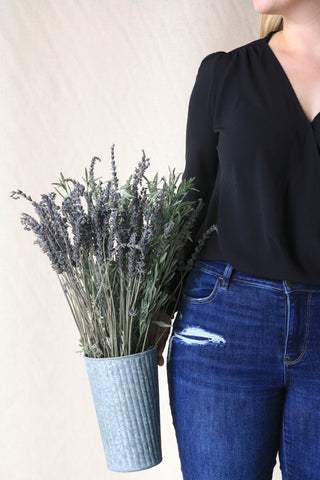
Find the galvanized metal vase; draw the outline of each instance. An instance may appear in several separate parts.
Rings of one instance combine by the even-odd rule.
[[[104,358],[92,358],[84,356],[86,366],[103,444],[107,466],[110,470],[120,472],[130,472],[147,469],[159,464],[162,460],[160,429],[159,391],[157,356],[157,344],[145,352],[116,357]]]

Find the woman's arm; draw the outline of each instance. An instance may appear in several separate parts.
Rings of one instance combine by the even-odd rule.
[[[217,149],[218,135],[213,129],[213,111],[215,88],[213,78],[215,60],[220,52],[215,52],[205,57],[200,64],[189,102],[187,119],[186,138],[185,168],[181,179],[188,179],[195,176],[194,187],[200,191],[198,192],[192,190],[185,196],[184,201],[197,200],[202,197],[204,205],[199,215],[192,228],[191,233],[192,242],[188,240],[184,252],[184,264],[190,258],[196,246],[194,242],[197,234],[206,216],[209,201],[215,182],[218,165],[218,154]],[[176,294],[174,299],[168,302],[165,311],[172,317],[177,309],[179,300]],[[179,281],[181,275],[178,270],[166,290],[167,292],[173,293]]]

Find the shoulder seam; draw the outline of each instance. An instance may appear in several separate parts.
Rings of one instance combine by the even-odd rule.
[[[199,78],[199,75],[208,75],[207,80],[208,85],[207,96],[207,112],[211,120],[213,117],[213,110],[215,102],[216,94],[217,87],[216,82],[215,72],[216,68],[216,59],[227,56],[227,52],[220,50],[208,54],[203,58],[200,64],[197,77]]]

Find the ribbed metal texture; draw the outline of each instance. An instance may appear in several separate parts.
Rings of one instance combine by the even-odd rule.
[[[111,471],[128,472],[147,469],[156,465],[162,461],[160,426],[159,393],[157,358],[157,344],[151,349],[145,352],[120,357],[102,358],[91,358],[84,356],[87,371],[104,448],[107,465]]]

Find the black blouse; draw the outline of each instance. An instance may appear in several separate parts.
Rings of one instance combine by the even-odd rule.
[[[217,224],[218,232],[213,230],[198,258],[205,260],[217,260],[228,261],[238,270],[266,278],[278,280],[283,280],[320,285],[320,111],[310,123],[282,66],[268,44],[274,30],[265,36],[227,52],[217,51],[206,56],[201,62],[189,102],[186,133],[186,163],[182,178],[195,177],[195,186],[201,192],[190,192],[184,199],[193,200],[202,197],[205,204],[192,231],[193,243],[189,241],[185,251],[185,259],[189,258],[203,232],[213,224]],[[179,274],[171,282],[169,291],[174,292]],[[175,301],[171,301],[167,313],[175,313],[172,309]]]

